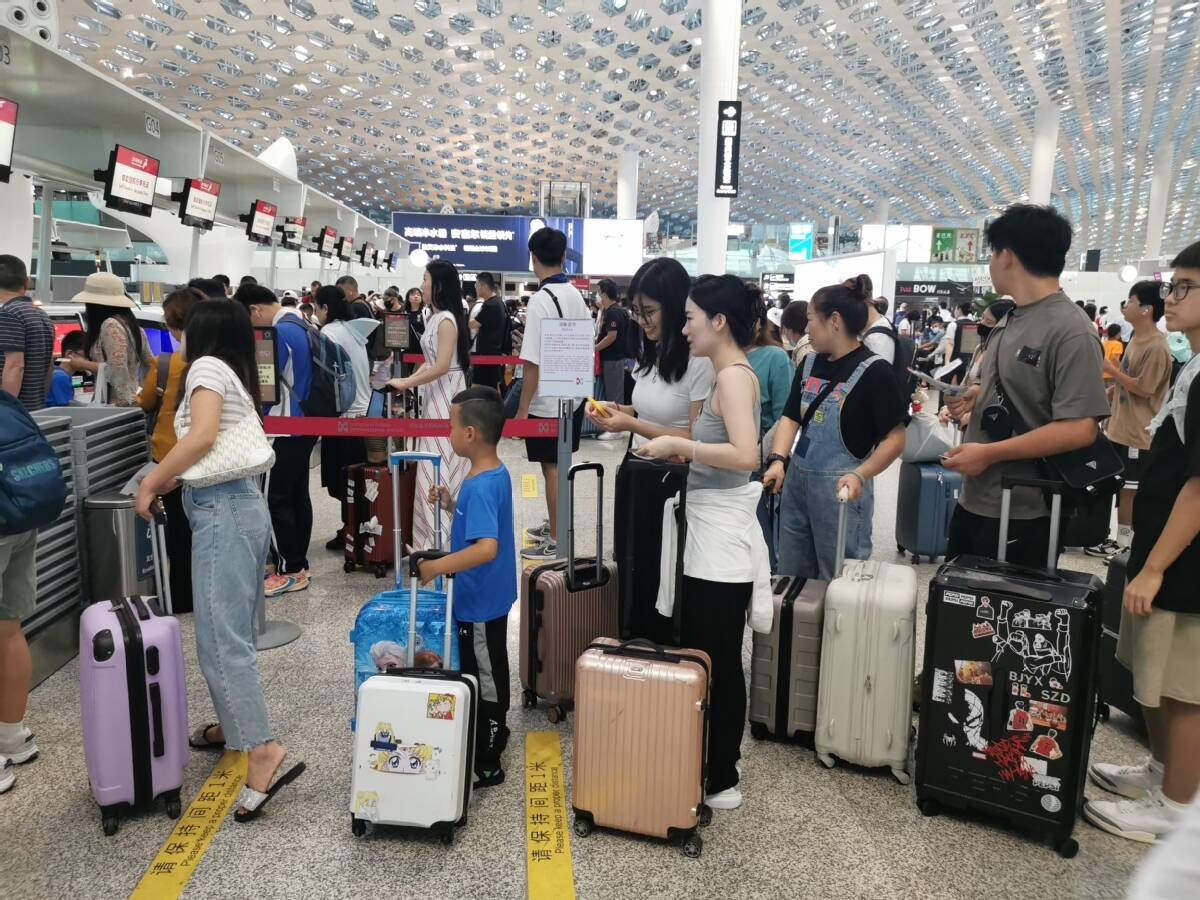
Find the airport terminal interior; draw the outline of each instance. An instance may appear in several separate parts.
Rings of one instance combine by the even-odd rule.
[[[531,898],[1200,898],[1200,414],[1200,89],[1199,0],[0,0],[0,898]],[[393,530],[408,552],[454,550],[464,591],[447,637],[445,582],[429,584],[411,614],[407,554],[396,576]],[[678,642],[649,611],[667,597],[695,616]],[[458,507],[429,525],[432,473]]]

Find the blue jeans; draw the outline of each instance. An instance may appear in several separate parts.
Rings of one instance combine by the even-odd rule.
[[[806,471],[794,459],[785,478],[779,517],[779,541],[778,574],[827,581],[834,577],[838,518],[837,482],[844,472],[829,473]],[[870,559],[872,549],[873,484],[868,482],[858,500],[848,504],[845,559]]]
[[[255,618],[257,604],[263,601],[263,578],[270,545],[270,516],[256,479],[240,479],[205,488],[184,487],[182,502],[192,530],[192,577],[197,656],[229,749],[246,751],[273,739],[257,665]]]

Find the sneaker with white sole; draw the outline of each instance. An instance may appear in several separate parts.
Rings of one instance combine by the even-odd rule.
[[[1095,546],[1084,548],[1084,553],[1090,556],[1100,558],[1107,558],[1119,553],[1123,550],[1120,544],[1110,538]]]
[[[1163,767],[1156,763],[1151,756],[1147,756],[1143,763],[1137,766],[1094,763],[1089,768],[1089,776],[1092,782],[1104,790],[1132,800],[1139,800],[1155,788],[1161,788],[1163,777]]]
[[[1178,814],[1166,806],[1160,788],[1155,788],[1140,800],[1100,801],[1090,801],[1084,805],[1083,814],[1089,822],[1107,832],[1127,839],[1150,844],[1156,843],[1173,828]]]
[[[15,768],[10,760],[3,756],[0,756],[0,794],[3,794],[13,787],[15,780]]]
[[[547,539],[540,543],[521,551],[521,556],[526,559],[535,560],[550,560],[558,558],[557,546],[555,541]]]
[[[39,750],[33,739],[34,735],[28,728],[22,727],[19,739],[11,744],[0,743],[0,757],[7,758],[14,765],[26,763],[37,757]]]
[[[545,520],[542,524],[534,528],[526,529],[526,535],[530,538],[540,542],[544,541],[550,537],[550,529],[549,520]]]
[[[737,785],[717,793],[705,796],[705,804],[713,809],[732,810],[739,808],[743,802],[743,797]]]

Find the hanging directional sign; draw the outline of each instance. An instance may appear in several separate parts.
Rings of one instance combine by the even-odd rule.
[[[729,198],[738,196],[738,170],[740,151],[742,105],[740,101],[723,101],[719,104],[718,119],[718,138],[716,160],[715,195],[719,198]]]

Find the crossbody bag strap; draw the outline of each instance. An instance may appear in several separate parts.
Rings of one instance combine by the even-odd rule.
[[[541,290],[545,291],[551,298],[558,313],[558,318],[564,318],[564,315],[561,306],[557,297],[547,286],[543,286]]]

